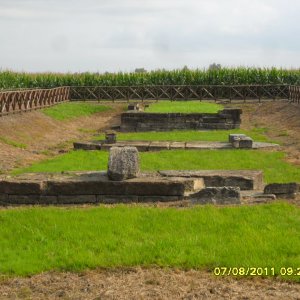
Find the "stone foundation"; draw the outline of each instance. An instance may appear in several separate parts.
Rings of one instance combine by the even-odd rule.
[[[134,111],[121,114],[121,131],[126,132],[160,131],[181,130],[214,129],[222,129],[226,130],[238,128],[240,127],[241,121],[240,115],[242,114],[242,109],[225,109],[217,113],[151,113]]]
[[[108,151],[112,147],[121,147],[132,146],[137,148],[139,152],[153,151],[168,150],[218,150],[235,149],[231,143],[221,142],[209,142],[203,141],[195,142],[191,142],[151,141],[119,141],[113,144],[107,144],[103,141],[96,141],[92,142],[74,142],[74,150],[101,150]],[[260,149],[275,149],[281,147],[277,144],[262,142],[254,142],[251,149],[255,150]],[[247,147],[243,149],[248,149]]]
[[[10,178],[5,178],[0,181],[0,203],[6,205],[31,204],[71,204],[94,203],[140,202],[159,201],[161,202],[182,200],[189,195],[204,188],[204,183],[202,178],[167,178],[155,173],[149,174],[141,174],[139,177],[122,181],[110,181],[106,172],[70,172],[61,174],[39,173],[26,174]]]
[[[110,181],[106,172],[79,172],[57,173],[36,173],[20,175],[15,177],[5,177],[0,180],[0,205],[43,205],[98,204],[165,202],[184,203],[205,204],[210,203],[219,205],[234,204],[264,203],[273,201],[277,198],[294,198],[295,194],[299,199],[299,184],[275,184],[267,185],[263,193],[262,171],[216,171],[165,171],[141,174],[136,178],[120,181]]]

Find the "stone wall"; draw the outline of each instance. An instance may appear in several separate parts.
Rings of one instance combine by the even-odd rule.
[[[121,117],[121,131],[126,132],[160,131],[179,130],[211,129],[223,129],[227,130],[232,129],[239,128],[241,123],[240,115],[242,114],[242,109],[225,109],[216,113],[151,113],[135,111],[123,113]]]

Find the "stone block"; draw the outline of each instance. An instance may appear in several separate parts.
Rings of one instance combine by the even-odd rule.
[[[203,178],[205,186],[214,187],[220,187],[227,186],[238,187],[242,190],[263,190],[263,172],[254,170],[238,170],[234,171],[228,170],[199,170],[197,171],[160,171],[159,174],[166,177],[172,177],[195,178]]]
[[[125,146],[130,146],[135,147],[137,148],[139,152],[145,152],[149,150],[149,146],[151,142],[149,141],[122,141],[122,144]]]
[[[41,195],[39,200],[39,204],[49,205],[53,205],[58,204],[58,197],[56,196]]]
[[[138,203],[138,196],[126,195],[97,195],[97,203],[109,204],[126,203]]]
[[[7,204],[8,200],[8,195],[6,194],[0,194],[0,204]]]
[[[169,150],[170,144],[170,142],[160,141],[154,141],[150,143],[149,147],[149,151],[156,151]]]
[[[299,188],[299,184],[295,183],[272,183],[274,184],[269,184],[265,186],[264,191],[265,194],[274,194],[278,197],[277,198],[283,197],[281,198],[296,198],[297,194],[300,190]]]
[[[239,148],[242,149],[252,149],[253,145],[253,141],[250,137],[246,137],[239,140]]]
[[[26,181],[27,180],[18,181],[13,178],[9,179],[5,179],[1,181],[0,182],[0,194],[4,194],[23,195],[34,195],[41,194],[43,186],[42,182],[31,181],[30,179]]]
[[[101,150],[101,144],[86,142],[74,142],[73,145],[74,149],[77,150]]]
[[[78,178],[63,180],[49,180],[44,195],[84,195],[119,195],[124,196],[128,195],[143,196],[155,196],[159,195],[168,196],[181,196],[200,189],[204,187],[203,179],[199,178],[175,178],[153,177],[141,177],[120,181],[112,181],[107,178],[107,176],[96,176],[89,178]]]
[[[139,196],[138,198],[138,202],[141,203],[147,203],[164,202],[175,202],[184,200],[184,197],[182,196]]]
[[[171,150],[180,149],[184,150],[186,147],[186,143],[184,142],[171,142],[169,146],[170,151]]]
[[[109,179],[116,181],[121,181],[126,179],[133,178],[137,177],[140,171],[139,162],[139,155],[138,150],[134,147],[122,147],[124,148],[116,147],[112,147],[110,150],[109,160],[108,167],[108,175]]]
[[[244,138],[247,136],[244,134],[229,134],[229,143],[233,143],[234,141],[239,140],[242,138]]]
[[[227,108],[223,109],[223,110],[219,112],[219,114],[231,116],[229,117],[235,122],[240,122],[241,120],[242,109],[230,108]]]
[[[241,202],[240,189],[236,187],[208,187],[198,192],[191,195],[190,196],[191,200],[195,203],[204,204],[218,204],[222,205],[229,204],[241,204]]]
[[[105,143],[108,144],[115,144],[117,140],[117,133],[115,131],[111,130],[107,131],[105,133]]]
[[[96,195],[59,195],[57,198],[57,204],[78,204],[91,203],[95,203],[97,202],[97,198]]]
[[[21,205],[24,204],[29,204],[33,205],[35,204],[39,204],[40,200],[40,196],[38,195],[9,195],[8,198],[8,203],[11,204]]]

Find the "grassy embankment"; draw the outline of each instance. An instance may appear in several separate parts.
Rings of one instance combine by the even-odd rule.
[[[83,116],[89,116],[96,113],[103,112],[110,110],[111,108],[101,105],[94,104],[90,103],[86,103],[76,102],[77,103],[67,102],[69,103],[64,103],[45,109],[42,110],[43,113],[52,118],[56,120],[60,120],[60,121],[73,119],[76,118]]]

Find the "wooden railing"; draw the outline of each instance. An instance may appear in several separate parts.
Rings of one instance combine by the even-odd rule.
[[[147,100],[145,99],[154,100],[214,100],[222,99],[237,100],[249,100],[256,99],[260,101],[263,99],[287,99],[291,102],[300,104],[300,86],[276,85],[260,85],[214,86],[205,86],[185,85],[183,86],[110,86],[78,87],[61,87],[49,89],[23,89],[8,91],[0,91],[0,116],[11,113],[26,111],[51,106],[69,100],[113,100]]]
[[[166,99],[171,100],[191,100],[195,99],[200,100],[208,100],[227,99],[232,100],[263,99],[289,99],[289,85],[254,85],[220,86],[194,86],[189,85],[179,86],[172,86],[114,86],[72,87],[70,89],[70,96],[72,100],[105,100],[127,100],[132,99],[143,100],[147,99],[160,100]]]
[[[289,100],[290,102],[300,104],[300,86],[289,86]]]
[[[57,87],[59,88],[45,89],[26,89],[10,91],[0,91],[0,116],[6,114],[19,112],[32,110],[46,107],[50,106],[66,101],[70,99],[70,87]]]

